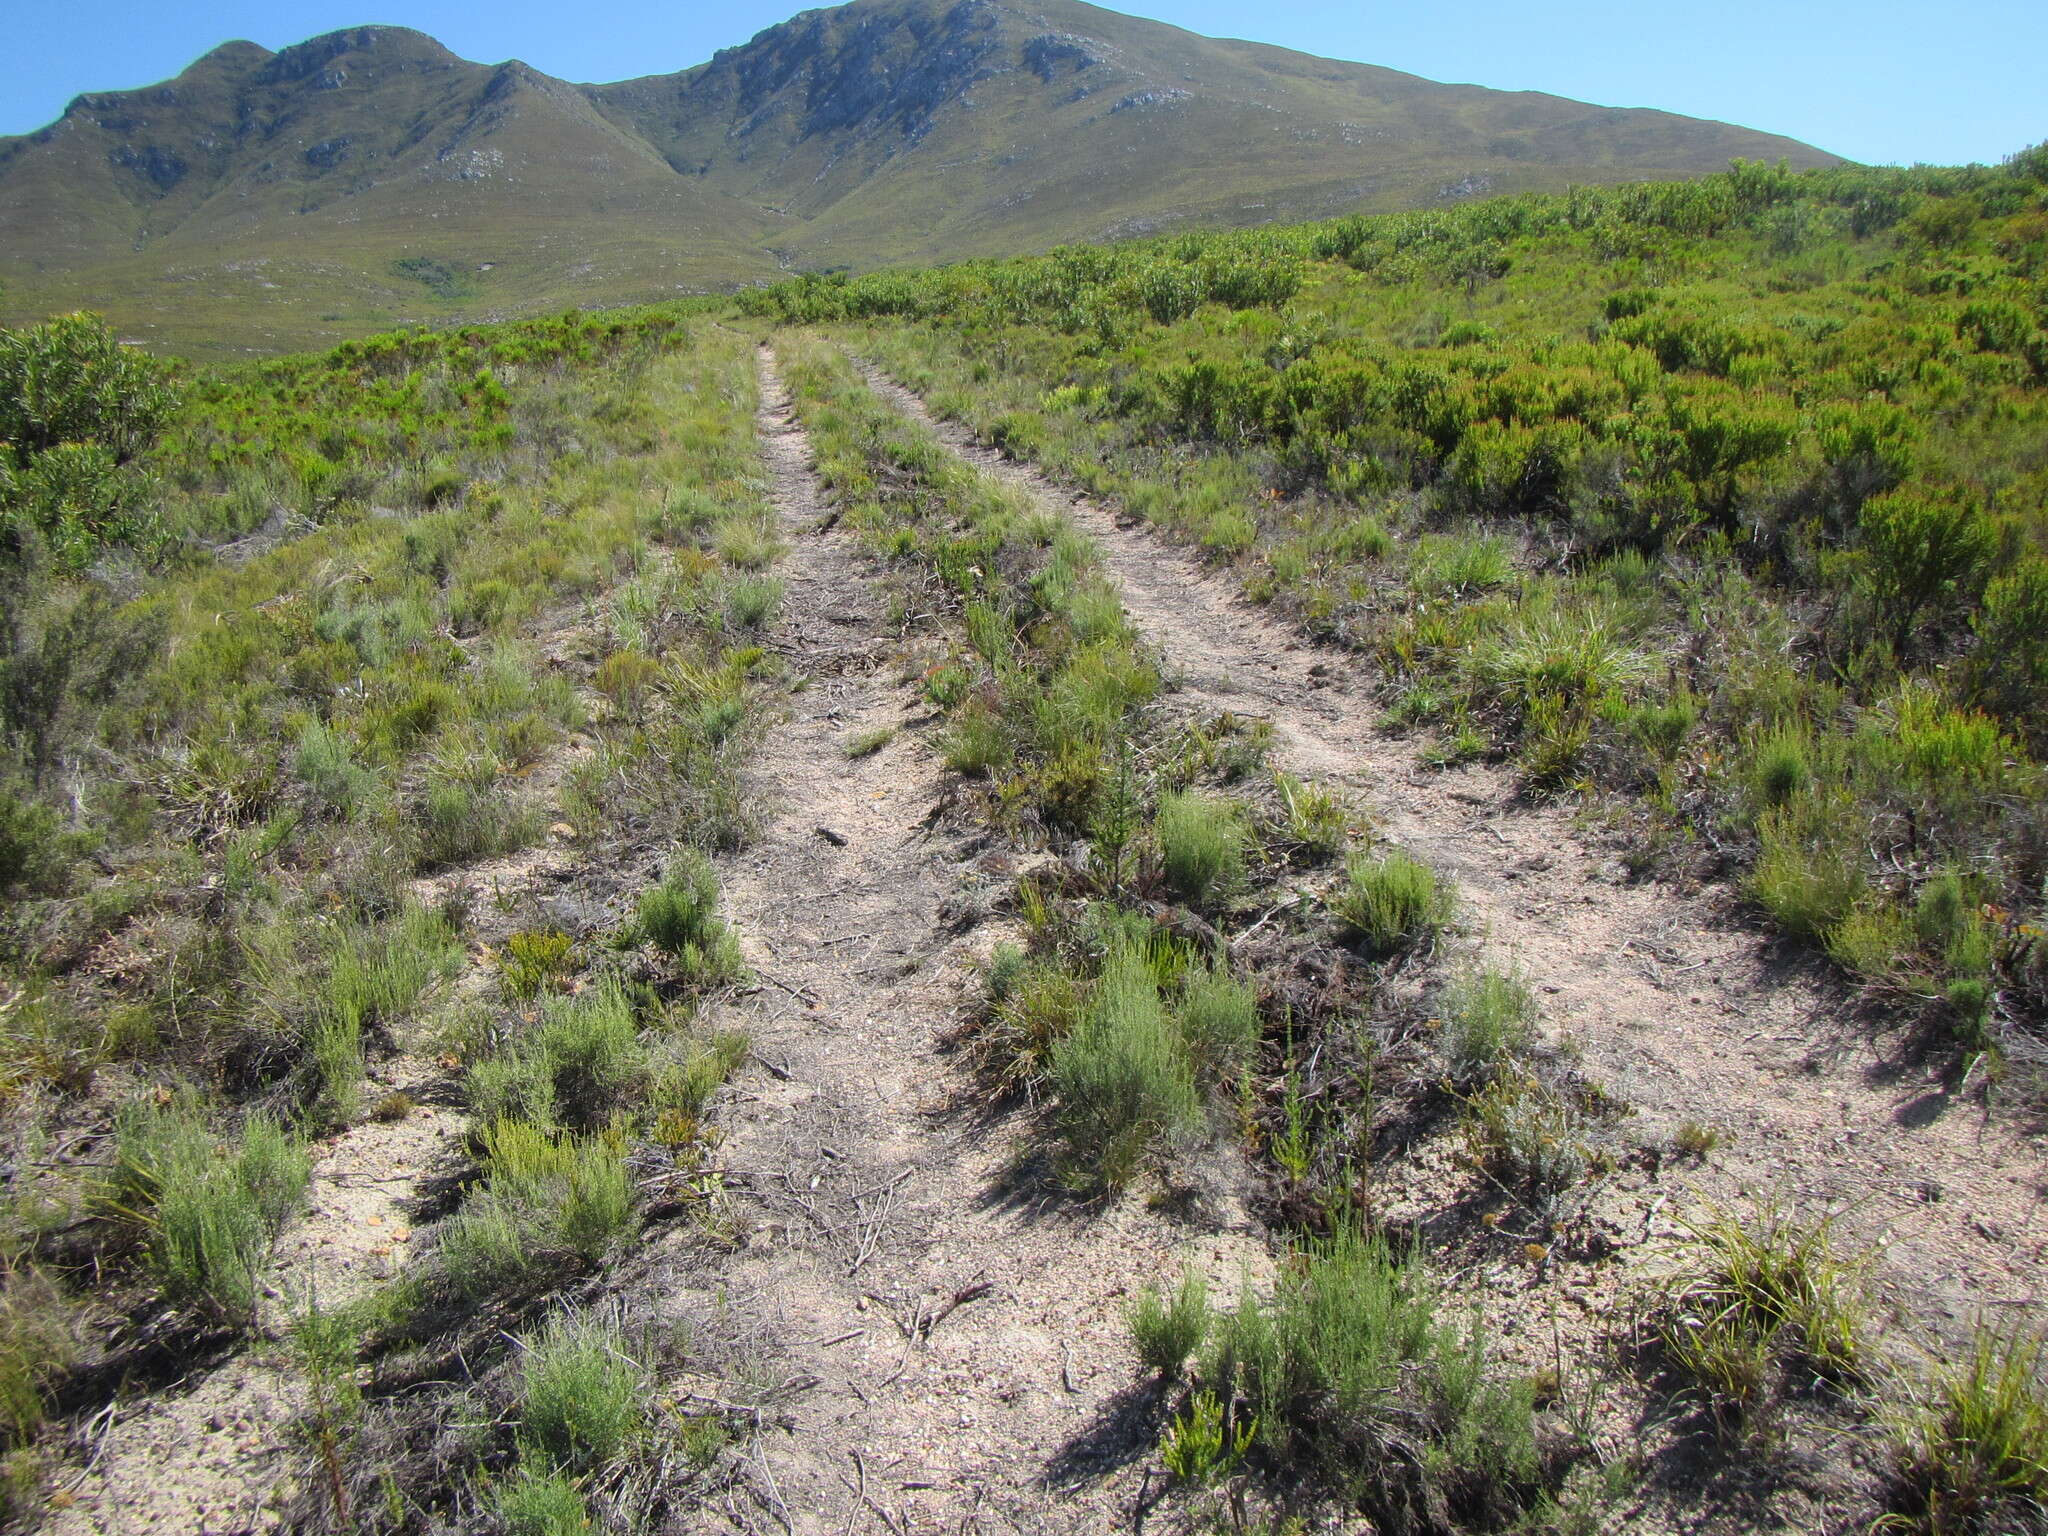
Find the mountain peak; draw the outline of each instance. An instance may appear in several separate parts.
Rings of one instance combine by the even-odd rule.
[[[222,43],[201,56],[185,73],[189,74],[196,70],[229,69],[245,69],[260,66],[274,57],[273,51],[250,40],[238,39]]]
[[[432,37],[409,28],[379,25],[367,25],[336,30],[281,50],[271,58],[261,74],[261,83],[278,84],[332,78],[337,85],[354,68],[449,70],[465,63]]]

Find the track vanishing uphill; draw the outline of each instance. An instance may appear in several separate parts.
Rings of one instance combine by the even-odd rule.
[[[1100,1209],[1058,1203],[1040,1210],[1013,1194],[1019,1123],[988,1108],[971,1069],[938,1053],[962,997],[979,986],[975,963],[1008,930],[991,912],[1014,867],[978,835],[942,832],[942,768],[917,728],[933,719],[903,671],[876,581],[881,567],[833,528],[770,352],[764,351],[761,430],[789,542],[784,603],[767,642],[810,678],[753,767],[773,809],[761,837],[721,868],[727,910],[764,985],[762,1015],[742,1018],[761,1066],[744,1074],[748,1100],[729,1110],[723,1155],[750,1229],[722,1273],[737,1305],[759,1307],[782,1342],[783,1426],[756,1441],[746,1503],[730,1500],[725,1515],[736,1528],[804,1532],[968,1530],[1063,1533],[1128,1527],[1140,1468],[1157,1428],[1130,1411],[1141,1376],[1121,1314],[1131,1291],[1197,1263],[1226,1291],[1264,1256],[1238,1213],[1176,1223],[1129,1200]],[[904,726],[881,751],[849,760],[845,743],[859,730]]]
[[[2048,1297],[2048,1238],[2042,1141],[1954,1096],[1926,1070],[1882,1054],[1831,979],[1749,927],[1670,887],[1628,881],[1613,859],[1578,839],[1568,810],[1520,801],[1508,775],[1486,767],[1428,770],[1412,746],[1381,731],[1351,659],[1307,645],[1185,554],[933,416],[914,394],[868,368],[870,384],[968,460],[1070,518],[1100,546],[1132,620],[1193,698],[1271,721],[1288,767],[1346,789],[1386,837],[1457,877],[1465,918],[1483,957],[1518,966],[1541,995],[1547,1033],[1572,1039],[1591,1078],[1635,1111],[1627,1135],[1643,1147],[1670,1148],[1672,1133],[1687,1122],[1720,1132],[1723,1142],[1696,1168],[1625,1167],[1600,1203],[1607,1225],[1629,1244],[1679,1233],[1675,1220],[1711,1200],[1741,1210],[1774,1197],[1810,1216],[1839,1211],[1837,1236],[1846,1246],[1879,1248],[1871,1289],[1899,1317],[1949,1335],[1986,1314],[2011,1319]],[[1612,1280],[1588,1275],[1574,1297],[1592,1314],[1611,1302]]]

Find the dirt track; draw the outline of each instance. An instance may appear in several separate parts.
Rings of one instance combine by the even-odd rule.
[[[773,818],[758,841],[723,870],[728,909],[766,986],[763,1016],[746,1021],[764,1067],[749,1069],[723,1154],[747,1194],[751,1230],[727,1277],[734,1291],[777,1313],[792,1373],[819,1381],[790,1399],[790,1433],[762,1440],[752,1490],[760,1530],[787,1520],[796,1532],[974,1530],[1060,1533],[1128,1528],[1154,1426],[1130,1410],[1141,1376],[1121,1316],[1131,1290],[1197,1262],[1228,1292],[1264,1255],[1237,1212],[1176,1223],[1130,1199],[1102,1208],[1038,1200],[1013,1171],[1026,1125],[1024,1108],[990,1109],[967,1063],[940,1055],[937,1042],[978,980],[975,963],[1008,929],[989,904],[1009,884],[1010,858],[969,833],[938,833],[943,771],[923,728],[934,724],[886,636],[879,567],[825,521],[805,441],[765,352],[762,432],[792,553],[783,611],[769,642],[811,679],[756,763]],[[850,761],[844,745],[859,730],[904,726],[880,752]]]
[[[1634,1108],[1628,1139],[1656,1147],[1687,1121],[1720,1131],[1725,1139],[1702,1166],[1622,1177],[1604,1202],[1610,1222],[1636,1240],[1677,1234],[1673,1217],[1709,1200],[1741,1207],[1773,1195],[1812,1215],[1834,1210],[1846,1243],[1880,1249],[1874,1286],[1898,1315],[1949,1334],[1993,1309],[2031,1307],[2048,1295],[2048,1224],[2041,1140],[1949,1094],[1931,1069],[1889,1056],[1854,1017],[1840,986],[1714,902],[1653,883],[1629,883],[1615,859],[1580,840],[1568,809],[1519,800],[1506,773],[1482,766],[1440,772],[1423,765],[1414,745],[1382,730],[1347,657],[1307,645],[1181,551],[932,416],[915,395],[870,369],[872,384],[970,461],[1072,519],[1101,546],[1134,621],[1196,698],[1272,721],[1289,767],[1347,788],[1383,835],[1456,876],[1475,947],[1492,960],[1516,964],[1542,992],[1547,1031],[1574,1041],[1591,1076]]]

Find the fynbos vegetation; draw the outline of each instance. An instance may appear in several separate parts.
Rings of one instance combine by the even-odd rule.
[[[0,335],[0,1096],[0,1441],[8,1519],[69,1508],[128,1391],[260,1376],[293,1422],[274,1518],[303,1530],[561,1532],[980,1521],[988,1482],[1023,1529],[1050,1467],[1083,1519],[1276,1533],[1362,1519],[1384,1532],[1565,1531],[1696,1521],[1702,1496],[1760,1526],[1844,1508],[1875,1529],[2025,1529],[2048,1493],[2039,1333],[1964,1315],[1981,1272],[1902,1273],[1938,1240],[1885,1225],[1939,1207],[1946,1240],[2028,1274],[2025,1247],[1854,1117],[1882,1101],[1902,1137],[1967,1095],[2001,1136],[2048,1045],[2041,758],[2048,665],[2044,160],[2035,150],[1994,171],[1732,170],[1702,179],[765,287],[734,302],[399,334],[211,372],[151,362],[83,315]],[[1693,1094],[1641,1130],[1662,1037],[1589,1041],[1604,987],[1699,1018],[1738,948],[1759,1027],[1720,1035],[1713,1072],[1781,1021],[1771,989],[1818,1001],[1765,1066],[1806,1096],[1790,1133],[1692,1066]],[[967,1445],[981,1412],[1046,1459],[1017,1475],[869,1455],[876,1422]],[[1722,912],[1631,889],[1653,920],[1581,957],[1571,914],[1654,874],[1723,892]],[[1837,1066],[1811,1021],[1874,1032],[1934,1086],[1912,1103]],[[918,387],[1012,462],[935,428],[874,366]],[[1566,842],[1600,846],[1601,876],[1541,885]],[[1829,1202],[1809,1212],[1762,1186],[1781,1173]],[[1058,497],[1024,462],[1130,515]],[[1680,930],[1733,947],[1673,959]],[[875,1039],[915,1047],[886,1076]],[[1031,1230],[1030,1263],[989,1244]]]

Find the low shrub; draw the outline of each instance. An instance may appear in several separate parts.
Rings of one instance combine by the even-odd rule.
[[[226,1152],[208,1127],[199,1100],[186,1093],[165,1104],[132,1101],[118,1113],[111,1203],[116,1211],[144,1226],[151,1263],[173,1299],[203,1307],[224,1319],[248,1322],[253,1316],[259,1276],[282,1226],[298,1205],[310,1176],[311,1161],[304,1148],[267,1117],[252,1114],[244,1123],[237,1143]]]
[[[1175,1012],[1184,1040],[1200,1081],[1211,1084],[1230,1083],[1247,1062],[1260,1037],[1260,1015],[1252,988],[1220,967],[1193,971],[1184,981]]]
[[[1170,1291],[1154,1284],[1143,1288],[1126,1308],[1126,1320],[1141,1361],[1164,1380],[1177,1379],[1189,1358],[1199,1350],[1208,1333],[1212,1321],[1206,1282],[1199,1272],[1190,1268]]]
[[[1389,954],[1431,943],[1451,918],[1456,904],[1452,893],[1434,870],[1398,850],[1376,859],[1365,853],[1355,854],[1347,864],[1345,883],[1333,900],[1331,909],[1344,927],[1376,954]]]
[[[1382,1239],[1345,1225],[1283,1268],[1272,1302],[1262,1305],[1250,1295],[1216,1319],[1198,1377],[1226,1404],[1226,1430],[1255,1427],[1258,1444],[1288,1476],[1306,1466],[1360,1501],[1371,1518],[1407,1530],[1409,1510],[1449,1508],[1475,1524],[1509,1523],[1534,1504],[1541,1473],[1532,1394],[1527,1384],[1502,1379],[1489,1368],[1485,1334],[1476,1317],[1462,1328],[1442,1318],[1439,1298],[1420,1264],[1391,1250]]]
[[[696,849],[684,849],[672,859],[660,883],[641,896],[638,911],[638,933],[672,961],[685,981],[704,988],[729,983],[746,974],[736,938],[717,912],[719,893],[716,873],[707,857]]]
[[[1533,1040],[1537,1014],[1534,994],[1518,974],[1487,967],[1466,972],[1453,981],[1441,998],[1444,1026],[1441,1042],[1450,1080],[1459,1090],[1468,1091],[1483,1087]]]
[[[11,1265],[0,1279],[0,1453],[28,1444],[47,1416],[47,1390],[79,1354],[78,1316],[56,1285],[35,1268]]]
[[[505,995],[515,999],[533,998],[545,991],[561,991],[577,968],[574,953],[574,942],[565,933],[550,929],[517,932],[509,936],[500,955],[500,983]]]
[[[1198,907],[1227,894],[1243,876],[1248,831],[1238,802],[1191,791],[1168,794],[1161,799],[1155,822],[1162,874],[1170,890],[1187,902]]]
[[[528,1339],[521,1363],[517,1431],[522,1457],[558,1472],[602,1468],[630,1451],[648,1431],[645,1403],[647,1371],[634,1356],[616,1318],[591,1311],[564,1311],[550,1318],[536,1337]]]
[[[444,1280],[457,1292],[474,1298],[517,1284],[563,1260],[597,1261],[624,1233],[634,1216],[632,1181],[619,1139],[604,1133],[586,1138],[556,1134],[517,1120],[500,1119],[484,1130],[483,1181],[443,1225],[437,1251]]]
[[[544,1128],[588,1129],[606,1124],[615,1112],[639,1096],[650,1075],[648,1052],[639,1035],[633,1005],[617,981],[609,980],[576,996],[551,998],[544,1003],[539,1024],[498,1053],[473,1064],[467,1084],[471,1106],[480,1123],[490,1125],[513,1118]]]
[[[1759,849],[1748,883],[1750,894],[1785,934],[1811,941],[1824,941],[1829,931],[1849,916],[1867,888],[1862,859],[1848,824],[1849,808],[1838,801],[1819,802],[1802,796],[1765,813],[1758,827]]]
[[[1109,958],[1078,1023],[1050,1047],[1049,1078],[1057,1099],[1057,1127],[1064,1145],[1063,1172],[1070,1182],[1081,1188],[1117,1188],[1128,1182],[1145,1159],[1189,1132],[1199,1121],[1200,1107],[1187,1050],[1166,1016],[1156,981],[1142,957],[1122,950]]]
[[[538,1472],[522,1466],[495,1493],[495,1511],[508,1536],[588,1536],[595,1526],[584,1494],[576,1479],[559,1472]]]

